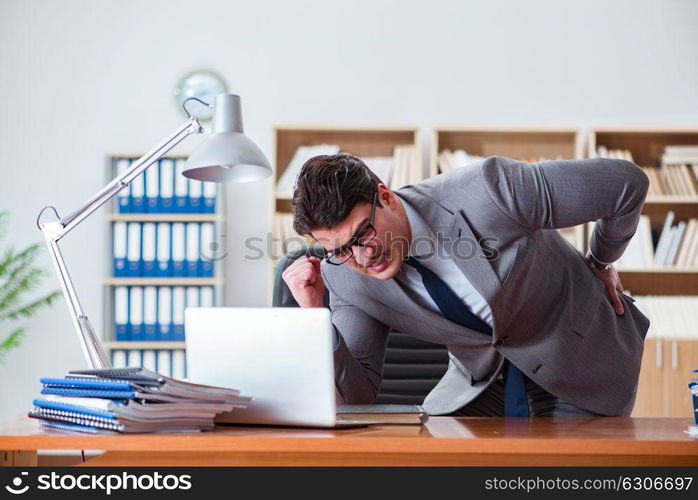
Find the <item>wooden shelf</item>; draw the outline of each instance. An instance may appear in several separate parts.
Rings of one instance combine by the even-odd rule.
[[[186,343],[182,342],[155,341],[151,342],[120,341],[109,341],[103,343],[104,347],[108,349],[152,349],[157,350],[186,349]]]
[[[621,282],[625,289],[629,290],[633,295],[698,295],[698,269],[685,269],[666,266],[668,267],[661,267],[634,269],[628,268],[618,270]]]
[[[453,127],[435,128],[433,132],[430,171],[431,175],[436,175],[438,171],[438,154],[445,149],[453,150],[464,149],[468,154],[486,157],[491,156],[504,156],[514,158],[529,158],[538,157],[574,159],[583,157],[583,149],[581,139],[581,131],[575,128],[565,127],[556,128],[552,127],[502,127],[486,126],[484,127]]]
[[[415,145],[419,152],[418,133],[418,127],[406,126],[389,127],[371,126],[347,126],[292,125],[275,127],[275,155],[274,198],[276,202],[273,211],[278,212],[290,212],[290,197],[286,195],[278,196],[275,190],[275,185],[300,146],[308,146],[320,144],[334,144],[340,147],[341,151],[353,154],[360,157],[387,156],[392,156],[396,145]]]
[[[105,284],[111,286],[217,286],[223,284],[223,280],[219,278],[177,278],[173,277],[169,278],[148,278],[144,277],[134,278],[119,278],[109,277],[105,279]]]
[[[659,166],[665,145],[698,145],[698,128],[680,127],[658,127],[654,128],[644,127],[599,127],[591,130],[589,135],[588,150],[589,157],[596,157],[597,146],[604,146],[609,149],[626,149],[631,151],[634,163],[640,166]]]
[[[222,221],[223,217],[218,214],[203,213],[173,214],[160,213],[144,214],[123,214],[114,213],[106,215],[106,221],[142,222],[213,222]]]

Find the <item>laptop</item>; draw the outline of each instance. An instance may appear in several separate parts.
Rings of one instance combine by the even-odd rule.
[[[329,310],[322,308],[265,308],[206,307],[185,309],[186,351],[188,378],[191,382],[238,389],[242,395],[254,398],[249,406],[216,417],[216,423],[229,423],[321,427],[340,427],[365,425],[365,422],[338,419],[336,412],[332,337],[333,333]]]

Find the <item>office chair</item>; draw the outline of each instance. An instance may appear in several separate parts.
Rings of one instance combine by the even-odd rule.
[[[374,404],[421,404],[426,396],[434,387],[445,373],[448,365],[448,355],[445,346],[427,342],[392,330],[389,334],[381,388]],[[299,307],[282,277],[283,271],[297,259],[302,256],[314,256],[322,260],[325,250],[319,245],[308,245],[288,253],[279,262],[275,274],[272,305],[276,307]],[[326,289],[324,300],[325,307],[329,306],[329,294]]]

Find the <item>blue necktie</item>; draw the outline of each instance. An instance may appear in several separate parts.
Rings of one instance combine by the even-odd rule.
[[[412,257],[408,257],[404,262],[416,269],[422,277],[422,281],[427,291],[445,317],[449,320],[476,331],[492,336],[492,328],[480,318],[470,311],[450,288],[436,274]],[[504,404],[505,416],[529,417],[528,401],[526,394],[523,373],[505,358],[504,369]]]

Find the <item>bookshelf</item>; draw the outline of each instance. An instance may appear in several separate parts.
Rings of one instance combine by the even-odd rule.
[[[204,183],[183,178],[179,172],[187,156],[169,155],[147,169],[145,173],[135,180],[126,191],[126,196],[118,196],[110,202],[105,216],[107,252],[104,286],[104,307],[103,344],[108,351],[114,366],[140,364],[165,375],[181,378],[186,376],[185,355],[186,343],[183,339],[183,324],[177,327],[177,338],[174,338],[176,308],[179,317],[183,317],[183,308],[205,304],[194,302],[204,300],[204,290],[211,305],[223,304],[224,282],[223,262],[214,262],[214,245],[204,238],[203,226],[214,230],[208,232],[214,242],[224,233],[224,203],[222,190],[208,185],[204,190]],[[118,223],[129,228],[133,224],[140,228],[140,260],[146,255],[146,246],[150,245],[150,253],[155,255],[155,268],[160,269],[161,236],[165,236],[163,246],[168,263],[166,271],[144,271],[132,276],[116,276],[117,246],[114,241],[115,227]],[[129,299],[128,309],[130,329],[133,289],[138,289],[143,297],[141,316],[142,333],[123,335],[123,325],[117,334],[117,290],[127,290]],[[176,272],[172,264],[174,255],[174,223],[186,229],[182,243],[188,245],[195,241],[191,248],[191,252],[198,252],[198,264],[194,271]],[[117,173],[118,169],[141,156],[137,154],[108,154],[106,164],[106,178],[110,181]],[[142,192],[144,200],[158,198],[157,208],[144,203],[138,208],[132,207],[125,209],[122,204],[126,198],[133,199],[136,189]],[[166,300],[171,319],[166,329],[161,327],[161,309]],[[154,241],[146,243],[144,228],[146,224],[156,228]],[[149,308],[145,296],[148,289],[155,292],[155,313]],[[172,199],[168,205],[161,201],[161,192],[166,184]],[[182,292],[185,300],[174,302],[175,288]],[[207,272],[202,271],[207,254],[211,254]],[[148,325],[147,316],[156,318],[154,325]],[[192,261],[189,251],[185,257],[188,267]],[[156,333],[150,336],[144,333],[148,327]],[[153,171],[158,173],[152,177],[158,181],[147,178]],[[171,169],[169,175],[162,174],[165,168]],[[198,237],[191,239],[189,229]],[[206,207],[206,200],[215,206]],[[133,186],[138,182],[142,183],[137,189]],[[163,288],[170,292],[161,294]]]
[[[340,151],[350,153],[362,158],[383,157],[392,157],[397,146],[414,146],[415,167],[421,173],[420,180],[427,176],[422,160],[417,126],[344,126],[292,125],[290,126],[275,126],[274,131],[274,146],[273,161],[275,170],[272,195],[273,233],[275,237],[291,234],[290,228],[291,198],[287,193],[278,193],[277,184],[300,147],[326,144],[337,145]],[[288,249],[277,245],[271,258],[273,268],[269,278],[273,280],[274,270],[279,259]],[[273,286],[270,282],[269,291]]]
[[[698,128],[681,128],[610,127],[591,129],[589,136],[587,157],[596,157],[598,148],[604,147],[610,150],[627,150],[632,153],[633,161],[641,167],[656,167],[660,165],[664,148],[668,145],[698,145]],[[619,272],[623,285],[635,295],[698,295],[698,269],[680,268],[673,266],[621,269]],[[648,195],[642,213],[650,218],[652,232],[660,232],[668,211],[674,211],[677,220],[686,220],[698,217],[698,196]]]
[[[639,417],[688,417],[691,413],[691,400],[687,386],[692,370],[698,367],[698,326],[688,318],[681,318],[679,314],[653,305],[654,309],[650,311],[653,323],[646,339],[634,416]],[[592,129],[589,133],[588,157],[597,157],[599,147],[618,150],[628,150],[636,164],[642,167],[659,167],[666,145],[698,145],[698,127],[605,127]],[[624,287],[637,296],[658,296],[676,304],[695,299],[698,294],[698,268],[671,266],[648,266],[620,269],[619,274]],[[643,215],[648,216],[653,234],[661,232],[667,213],[673,210],[677,220],[687,220],[698,217],[698,195],[648,195],[643,208]],[[650,297],[639,299],[641,308]]]
[[[481,157],[502,156],[529,161],[536,161],[541,158],[552,159],[582,159],[584,154],[582,131],[576,128],[562,127],[526,127],[520,126],[498,127],[489,126],[483,127],[469,126],[471,127],[438,127],[433,130],[430,155],[429,173],[431,176],[440,174],[439,154],[445,150],[455,151],[460,149],[471,155]],[[561,234],[581,251],[585,250],[584,226],[580,225],[572,228],[560,229]]]

